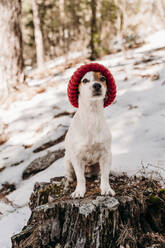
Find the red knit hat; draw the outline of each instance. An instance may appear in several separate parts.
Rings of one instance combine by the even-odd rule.
[[[69,82],[67,92],[70,103],[75,107],[78,108],[78,86],[82,78],[87,72],[91,71],[100,72],[106,77],[107,87],[107,96],[104,102],[104,107],[106,107],[111,104],[114,100],[116,96],[116,88],[115,81],[112,75],[108,69],[102,65],[97,63],[88,63],[90,64],[83,65],[78,68],[73,74]]]

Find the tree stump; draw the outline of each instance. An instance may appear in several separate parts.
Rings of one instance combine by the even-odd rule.
[[[31,216],[27,224],[20,233],[12,237],[12,248],[38,248],[42,247],[49,248],[66,248],[70,247],[77,248],[113,248],[117,247],[134,248],[165,247],[165,190],[161,188],[158,182],[144,178],[129,178],[125,175],[118,177],[110,176],[110,182],[111,186],[116,192],[116,197],[106,196],[100,196],[99,181],[98,179],[93,180],[87,179],[87,192],[84,198],[80,199],[71,199],[70,194],[74,189],[77,183],[71,184],[68,191],[64,190],[64,177],[51,179],[50,183],[36,183],[33,192],[31,196],[29,205],[32,211]]]

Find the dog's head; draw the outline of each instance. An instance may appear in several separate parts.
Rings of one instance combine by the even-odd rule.
[[[107,90],[106,78],[105,77],[101,72],[95,72],[91,71],[87,73],[86,73],[81,80],[81,81],[78,88],[79,92],[79,94],[83,99],[90,100],[105,99]]]

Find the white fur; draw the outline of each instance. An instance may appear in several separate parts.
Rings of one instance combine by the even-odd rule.
[[[93,86],[95,82],[93,72],[89,72],[82,78],[86,78],[91,82],[85,83],[81,83],[79,98],[79,107],[76,113],[73,118],[69,129],[65,139],[65,147],[66,151],[65,155],[65,159],[66,177],[69,182],[73,181],[75,174],[77,179],[77,185],[75,190],[72,194],[72,197],[75,198],[83,197],[86,191],[85,170],[85,165],[92,166],[94,164],[99,162],[100,166],[101,179],[101,183],[100,187],[102,195],[109,195],[107,194],[115,195],[115,192],[111,188],[109,184],[109,178],[111,163],[111,135],[108,127],[105,120],[104,113],[103,103],[106,93],[106,87],[102,84],[100,96],[93,96],[94,91]]]

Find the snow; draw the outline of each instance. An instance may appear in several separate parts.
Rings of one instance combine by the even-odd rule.
[[[63,161],[63,159],[59,159],[54,163],[46,170],[43,171],[28,179],[21,182],[20,186],[17,190],[12,192],[7,198],[15,204],[17,204],[20,206],[24,206],[28,202],[35,183],[38,182],[49,182],[52,177],[64,176],[64,167],[62,163]],[[26,192],[26,194],[23,193]]]
[[[161,48],[165,46],[165,30],[161,30],[157,32],[156,32],[151,35],[147,37],[145,41],[146,41],[146,45],[138,49],[140,53],[141,52],[145,52],[148,51],[152,49],[156,49]]]
[[[165,107],[163,90],[164,91],[161,80],[157,81],[145,80],[138,80],[132,83],[132,80],[128,80],[127,83],[123,82],[122,83],[127,84],[127,89],[118,96],[118,104],[114,105],[110,115],[114,117],[111,121],[111,128],[114,140],[114,143],[112,147],[113,159],[113,165],[114,169],[118,167],[120,170],[130,172],[130,170],[136,171],[139,166],[141,161],[155,163],[157,159],[162,160],[165,158],[164,151],[164,146],[165,142],[164,135],[165,118],[162,116]],[[129,109],[130,102],[133,105],[134,109]]]
[[[137,174],[144,165],[148,171],[158,170],[165,179],[165,156],[164,152],[165,142],[164,130],[165,124],[165,102],[164,98],[165,92],[165,31],[160,31],[146,38],[146,44],[142,47],[127,51],[126,57],[121,53],[114,54],[106,56],[98,61],[109,68],[116,79],[117,87],[117,96],[115,102],[109,107],[105,109],[105,115],[112,133],[113,140],[112,145],[112,151],[113,157],[112,170],[117,173],[126,172],[130,175]],[[0,188],[4,182],[16,184],[16,190],[6,196],[9,202],[0,201],[0,247],[6,248],[11,247],[11,236],[21,231],[21,229],[26,223],[30,215],[30,211],[27,205],[29,198],[34,186],[35,182],[48,181],[53,177],[64,175],[64,171],[63,158],[58,160],[45,170],[25,180],[22,179],[22,174],[24,170],[34,159],[46,155],[48,151],[54,151],[60,148],[64,148],[64,142],[59,143],[40,152],[34,153],[34,150],[49,141],[54,140],[60,136],[70,125],[71,118],[70,114],[55,118],[55,116],[65,111],[72,113],[76,110],[72,107],[68,101],[66,92],[67,88],[67,83],[71,75],[81,64],[77,64],[75,67],[68,69],[61,73],[55,76],[42,79],[33,79],[28,81],[28,85],[40,85],[48,80],[57,81],[56,86],[50,87],[44,92],[35,96],[29,100],[13,102],[9,109],[0,109],[0,128],[4,124],[8,124],[6,131],[9,135],[9,140],[4,144],[0,146]],[[47,65],[48,68],[61,64],[65,61],[65,57],[61,57],[56,60],[50,61]],[[80,55],[80,53],[70,55],[75,58]],[[158,79],[154,81],[154,75],[159,75]],[[148,62],[144,61],[149,58],[152,59]]]
[[[27,205],[26,207],[21,208],[4,216],[0,223],[0,247],[5,248],[10,248],[11,246],[10,237],[16,234],[21,231],[23,226],[26,224],[27,220],[30,216],[30,210]]]

